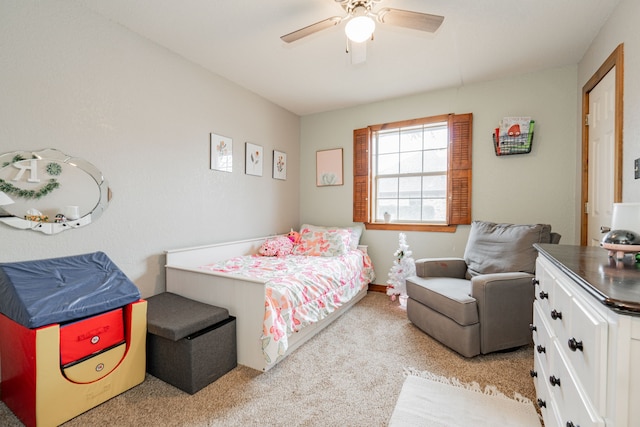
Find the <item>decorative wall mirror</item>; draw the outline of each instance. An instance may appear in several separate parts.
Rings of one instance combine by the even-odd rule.
[[[65,230],[82,227],[96,220],[106,208],[111,197],[107,182],[97,168],[85,160],[69,156],[55,149],[46,149],[38,152],[18,151],[0,155],[0,221],[15,228],[39,231],[48,234],[55,234]]]

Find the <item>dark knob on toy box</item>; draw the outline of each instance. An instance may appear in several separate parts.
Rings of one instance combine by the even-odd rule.
[[[539,295],[540,297],[540,299],[548,299],[548,293],[543,291],[540,291]]]
[[[575,352],[576,351],[578,350],[583,351],[583,345],[582,341],[578,341],[574,338],[572,338],[568,340],[568,345],[571,350]]]
[[[558,319],[562,319],[562,313],[557,311],[554,309],[553,311],[552,309],[551,315],[552,319],[556,320]]]
[[[536,349],[538,352],[539,353],[546,353],[546,348],[544,346],[540,345],[539,344],[536,348]]]
[[[543,400],[539,398],[538,397],[537,402],[538,406],[541,407],[546,407],[546,401]]]
[[[560,386],[560,379],[554,376],[551,376],[549,379],[551,385],[554,386]]]
[[[530,376],[533,378],[537,377],[537,372],[534,370],[530,370]]]
[[[530,324],[529,327],[530,331],[532,332],[537,331],[537,327],[534,324]]]

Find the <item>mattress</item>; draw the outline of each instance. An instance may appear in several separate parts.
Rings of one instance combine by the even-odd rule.
[[[0,263],[0,313],[27,328],[35,328],[50,324],[63,323],[102,313],[131,303],[140,299],[140,292],[133,282],[101,251],[87,254],[40,260],[9,263]]]

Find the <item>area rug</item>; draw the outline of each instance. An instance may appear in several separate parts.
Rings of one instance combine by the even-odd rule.
[[[449,427],[462,426],[486,426],[541,427],[540,419],[532,402],[518,394],[510,399],[491,385],[481,389],[478,383],[463,383],[454,378],[450,379],[427,372],[406,368],[405,372],[406,378],[389,423],[389,427],[414,426],[445,426]]]

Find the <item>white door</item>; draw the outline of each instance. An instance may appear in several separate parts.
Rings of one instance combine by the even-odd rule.
[[[614,187],[615,123],[615,66],[607,74],[589,93],[589,146],[588,179],[588,230],[587,241],[589,245],[598,246],[603,236],[603,232],[610,228],[614,195]]]

